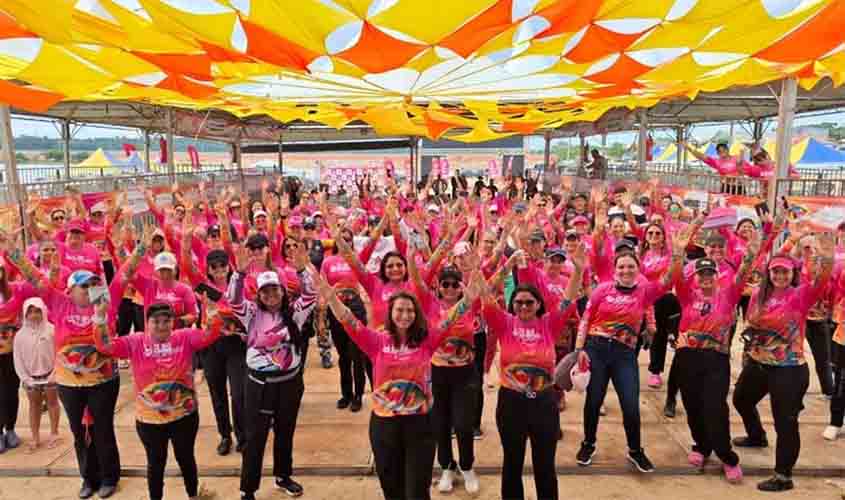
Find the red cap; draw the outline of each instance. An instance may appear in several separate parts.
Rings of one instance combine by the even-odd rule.
[[[779,256],[773,258],[770,262],[768,268],[771,269],[779,267],[788,269],[789,270],[794,270],[795,266],[794,260],[789,257]]]

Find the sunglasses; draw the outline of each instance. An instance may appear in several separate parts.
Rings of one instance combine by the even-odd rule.
[[[459,289],[461,285],[458,281],[442,281],[439,285],[443,288],[448,288]]]
[[[535,306],[538,303],[534,300],[514,300],[513,304],[514,304],[515,307],[522,308],[527,308]]]
[[[64,221],[65,220],[65,216],[54,216],[53,215],[52,220],[56,222],[60,221]]]
[[[259,246],[257,247],[247,247],[250,252],[255,252],[263,250],[266,247],[264,246]]]
[[[298,248],[298,244],[294,243],[290,243],[292,244],[285,244],[284,247],[286,249],[294,249]]]
[[[213,270],[226,268],[229,265],[225,263],[212,263],[209,265],[209,269]]]
[[[647,236],[662,236],[663,233],[659,231],[649,231],[645,234],[647,234]]]

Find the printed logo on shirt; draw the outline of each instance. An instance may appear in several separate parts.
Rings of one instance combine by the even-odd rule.
[[[157,291],[154,299],[158,302],[175,303],[179,301],[179,297],[172,291]]]
[[[693,309],[699,312],[701,316],[705,316],[709,314],[712,310],[712,305],[710,302],[702,301],[697,301],[692,304]]]
[[[403,345],[397,348],[391,343],[384,345],[382,351],[383,353],[403,357],[411,355],[419,351],[419,347],[410,347],[406,345]]]
[[[89,259],[84,255],[65,254],[64,259],[68,262],[75,265],[85,265],[89,263]]]
[[[92,324],[91,315],[82,315],[72,314],[65,317],[65,322],[78,328],[83,329],[88,328]]]
[[[174,346],[169,342],[167,343],[157,343],[149,345],[144,345],[144,353],[145,357],[154,358],[168,358],[180,353],[184,350],[182,345]]]
[[[628,305],[636,303],[636,298],[632,295],[608,295],[605,300],[609,303],[615,305]]]
[[[351,270],[350,266],[344,262],[342,263],[337,263],[330,266],[329,271],[331,273],[341,273],[350,272]]]
[[[532,328],[528,328],[516,327],[513,331],[513,336],[521,341],[525,343],[536,343],[541,337],[539,332]]]

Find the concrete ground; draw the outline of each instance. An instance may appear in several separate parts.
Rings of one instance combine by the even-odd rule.
[[[759,407],[772,446],[763,450],[738,450],[747,476],[745,484],[733,488],[723,481],[717,464],[709,465],[702,476],[685,464],[690,438],[681,401],[676,419],[666,419],[662,413],[666,387],[657,390],[646,387],[648,354],[640,355],[643,446],[658,469],[655,475],[645,478],[633,473],[625,458],[626,446],[618,402],[611,388],[606,403],[608,414],[600,420],[598,453],[591,468],[580,468],[573,459],[582,438],[583,395],[569,392],[567,409],[562,413],[563,441],[558,445],[557,460],[562,498],[699,498],[710,493],[732,495],[741,492],[741,498],[759,498],[753,485],[770,472],[774,462],[774,432],[768,398]],[[381,498],[376,478],[372,477],[367,429],[370,402],[366,397],[364,410],[357,414],[336,410],[335,403],[339,395],[338,370],[321,368],[313,344],[306,374],[306,390],[295,437],[294,464],[297,476],[306,488],[308,498]],[[61,414],[63,445],[51,451],[43,447],[31,455],[24,450],[29,437],[26,397],[21,391],[21,406],[17,429],[25,444],[0,456],[0,499],[19,498],[21,493],[38,492],[34,498],[75,498],[78,481],[76,461],[65,415]],[[795,471],[798,492],[776,498],[840,498],[841,488],[824,483],[828,480],[845,482],[845,438],[833,443],[822,440],[821,434],[829,419],[829,402],[820,398],[819,384],[812,369],[811,386],[804,402],[806,408],[801,415],[802,451]],[[197,442],[197,457],[202,477],[223,498],[236,498],[240,455],[216,456],[218,437],[206,385],[199,386],[201,425]],[[122,371],[122,386],[115,417],[124,477],[120,498],[144,498],[145,455],[134,428],[134,412],[129,371]],[[486,386],[483,426],[487,436],[476,444],[476,469],[482,476],[483,498],[497,498],[501,451],[494,418],[497,388]],[[184,495],[179,478],[168,478],[168,498],[180,498]],[[741,418],[732,411],[732,430],[735,436],[744,434]],[[267,477],[261,498],[278,497]],[[739,353],[733,353],[733,379],[739,374]],[[270,475],[271,454],[269,445],[265,454],[265,474]],[[169,473],[177,474],[176,463],[170,456]],[[526,491],[533,494],[533,481],[526,479]],[[526,474],[530,475],[530,450],[526,460]],[[42,434],[47,428],[47,415],[42,420]],[[667,371],[673,355],[668,353]],[[487,382],[496,382],[495,373]],[[452,498],[465,497],[456,492]]]

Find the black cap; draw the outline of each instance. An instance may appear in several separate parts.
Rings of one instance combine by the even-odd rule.
[[[726,238],[720,234],[715,232],[712,232],[705,241],[705,246],[722,246],[722,247],[726,246],[727,242]]]
[[[558,257],[566,258],[566,252],[562,249],[558,247],[554,247],[552,248],[546,249],[545,254],[546,257],[549,258],[557,256]]]
[[[575,193],[573,197],[572,198],[573,200],[577,198],[582,198],[586,201],[588,201],[588,196],[584,193],[578,192],[580,193]]]
[[[514,204],[513,208],[514,212],[518,213],[522,213],[526,211],[527,209],[527,205],[523,202],[519,202],[515,204]]]
[[[269,241],[265,234],[257,233],[252,235],[248,238],[245,246],[250,249],[255,249],[264,247],[269,245]]]
[[[312,230],[316,229],[316,222],[314,218],[312,217],[306,217],[303,222],[303,229],[308,230]]]
[[[216,249],[209,252],[206,257],[206,264],[209,265],[213,263],[218,263],[229,264],[229,256],[224,250]]]
[[[371,215],[368,219],[368,223],[371,225],[377,225],[381,222],[381,218],[375,215]]]
[[[147,319],[157,316],[162,315],[166,315],[172,317],[176,316],[173,309],[169,304],[165,303],[155,303],[148,308],[147,313]]]
[[[529,238],[530,241],[545,241],[546,239],[545,234],[542,230],[538,229],[536,229],[530,233]]]
[[[453,279],[459,282],[462,282],[463,276],[460,270],[453,266],[448,266],[441,269],[438,275],[438,281],[441,282],[449,279]]]
[[[714,273],[718,273],[718,267],[715,261],[709,258],[701,258],[695,261],[695,273],[709,271]]]
[[[624,251],[628,251],[635,252],[636,248],[635,244],[631,241],[627,239],[623,238],[618,241],[615,245],[614,249],[615,253],[619,253]]]
[[[208,227],[207,234],[210,235],[213,233],[216,233],[221,234],[221,229],[220,225],[216,224],[215,224]]]

